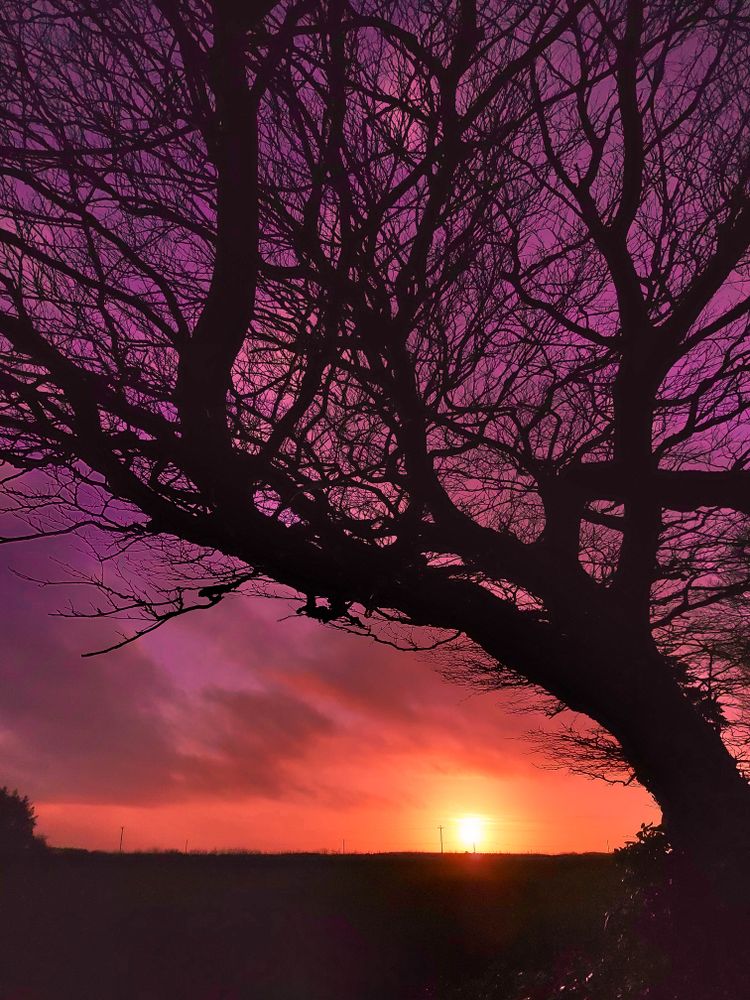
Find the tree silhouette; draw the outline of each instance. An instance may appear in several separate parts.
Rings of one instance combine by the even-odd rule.
[[[16,789],[12,792],[4,785],[0,790],[0,855],[24,853],[39,846],[41,842],[35,837],[36,816],[33,806],[27,796],[21,796]]]
[[[136,569],[100,579],[100,613],[140,616],[137,633],[238,590],[279,584],[302,596],[300,613],[357,632],[423,628],[425,647],[459,636],[471,646],[474,678],[488,685],[526,684],[589,718],[660,804],[674,844],[704,859],[746,867],[750,791],[731,751],[731,722],[746,688],[746,661],[729,641],[746,630],[748,471],[749,21],[743,4],[727,0],[482,1],[305,0],[242,6],[223,0],[124,0],[116,4],[6,0],[2,38],[2,300],[0,366],[2,456],[14,469],[6,494],[38,534],[85,532],[104,559],[129,550]]]

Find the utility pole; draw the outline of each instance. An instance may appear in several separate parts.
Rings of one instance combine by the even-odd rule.
[[[188,852],[188,841],[186,838],[185,845],[185,854],[189,853]]]
[[[121,826],[120,836],[119,847],[119,853],[122,853],[123,847],[124,826]]]
[[[341,852],[343,856],[346,852],[345,851],[345,839],[342,839],[342,850]]]
[[[444,852],[443,837],[443,831],[444,827],[441,825],[437,828],[439,829],[440,843],[440,850],[441,856]]]

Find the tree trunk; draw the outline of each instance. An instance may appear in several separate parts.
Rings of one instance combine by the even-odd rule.
[[[735,1000],[750,995],[750,967],[745,957],[750,928],[750,785],[740,773],[720,734],[703,718],[680,689],[666,660],[653,651],[626,665],[622,648],[613,653],[590,714],[618,739],[639,781],[651,792],[662,810],[664,825],[674,849],[668,900],[671,928],[669,952],[674,972],[664,987],[663,997],[699,997],[703,1000]],[[671,993],[676,982],[684,984]]]
[[[665,823],[675,847],[696,857],[707,854],[716,861],[723,853],[730,863],[750,859],[750,785],[740,773],[736,763],[715,728],[703,718],[679,687],[666,660],[653,652],[641,656],[638,662],[623,663],[621,650],[610,658],[610,664],[615,668],[593,696],[593,717],[618,739],[639,780],[652,794],[662,809]]]

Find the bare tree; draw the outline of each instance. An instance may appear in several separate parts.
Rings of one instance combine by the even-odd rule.
[[[722,700],[745,689],[744,659],[717,638],[715,622],[739,621],[750,580],[743,544],[750,504],[746,415],[750,142],[748,12],[736,0],[581,0],[574,2],[316,0],[245,6],[222,0],[129,0],[107,5],[62,0],[4,1],[0,157],[2,172],[1,454],[12,469],[6,494],[39,534],[84,530],[102,553],[151,550],[152,584],[104,582],[102,611],[146,616],[137,632],[250,584],[274,581],[304,596],[299,612],[364,634],[388,623],[427,629],[427,644],[459,634],[483,654],[475,671],[483,683],[523,682],[596,721],[661,806],[676,844],[705,858],[739,863],[750,827],[750,791],[722,734]]]

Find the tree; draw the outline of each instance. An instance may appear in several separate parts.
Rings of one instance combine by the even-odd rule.
[[[750,790],[733,754],[727,724],[746,685],[746,660],[728,652],[750,584],[744,539],[750,501],[746,415],[750,142],[748,14],[736,0],[569,0],[482,0],[304,0],[252,6],[221,0],[126,0],[106,6],[65,0],[5,0],[2,32],[2,299],[0,369],[2,456],[12,469],[6,494],[38,534],[84,531],[103,555],[141,552],[137,570],[118,584],[102,575],[100,612],[143,615],[138,632],[243,588],[279,584],[304,597],[299,613],[364,634],[390,625],[424,630],[426,646],[458,635],[474,649],[474,671],[485,684],[527,684],[593,720],[660,804],[672,842],[706,864],[743,864],[750,823]]]
[[[21,796],[16,789],[11,793],[8,788],[4,786],[0,789],[0,855],[25,853],[42,843],[35,836],[36,816],[34,808],[27,796]]]

